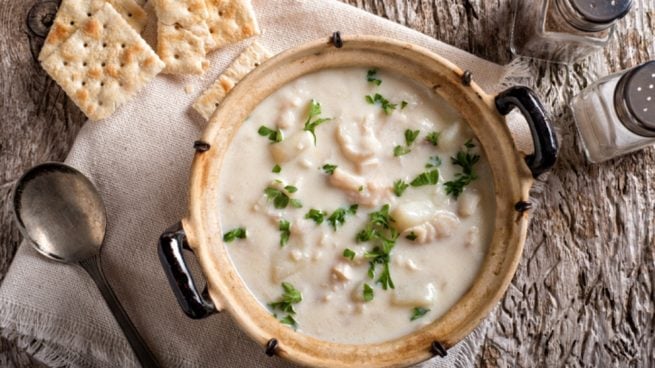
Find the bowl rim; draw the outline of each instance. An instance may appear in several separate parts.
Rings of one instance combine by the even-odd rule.
[[[471,332],[499,301],[509,285],[521,256],[527,230],[528,214],[515,212],[514,205],[520,201],[527,201],[533,180],[522,153],[518,151],[503,117],[495,110],[494,99],[488,95],[474,82],[465,85],[461,81],[464,72],[451,62],[428,50],[413,44],[379,36],[354,35],[343,37],[343,46],[338,48],[326,39],[316,40],[285,51],[263,63],[238,83],[212,116],[201,138],[210,145],[209,150],[196,153],[192,165],[189,188],[189,212],[182,222],[190,246],[195,253],[206,280],[209,295],[219,310],[226,310],[248,335],[264,347],[271,338],[278,340],[276,354],[302,365],[333,367],[355,367],[406,366],[423,361],[439,353],[433,347],[435,343],[448,349]],[[482,265],[471,287],[443,316],[430,324],[408,335],[381,343],[355,345],[330,342],[299,333],[279,323],[250,293],[232,263],[222,240],[219,217],[215,206],[223,156],[227,150],[234,135],[249,113],[266,97],[283,85],[305,74],[324,69],[351,66],[375,67],[398,73],[430,88],[452,105],[468,123],[488,158],[493,178],[496,206],[494,231]]]

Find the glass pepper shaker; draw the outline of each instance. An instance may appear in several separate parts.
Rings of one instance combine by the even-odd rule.
[[[650,61],[632,69],[602,78],[582,91],[572,102],[572,110],[587,158],[592,162],[597,163],[655,144],[655,61]]]
[[[574,61],[602,48],[606,45],[614,31],[614,23],[627,14],[632,6],[634,0],[513,0],[513,18],[511,34],[511,50],[513,54],[527,56],[535,58],[565,63]]]

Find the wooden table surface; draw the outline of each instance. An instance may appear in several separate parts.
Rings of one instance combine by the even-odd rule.
[[[595,366],[655,366],[655,150],[649,149],[599,165],[590,165],[584,160],[568,103],[575,94],[599,77],[655,58],[655,0],[635,0],[635,9],[619,24],[617,33],[605,51],[570,66],[531,62],[530,66],[534,81],[525,81],[539,93],[549,107],[560,137],[561,151],[558,163],[546,181],[539,184],[534,196],[536,204],[524,254],[514,279],[501,303],[478,328],[469,341],[474,360],[478,366]],[[29,10],[37,3],[46,8],[56,6],[56,0],[0,0],[0,204],[0,284],[21,238],[11,219],[9,199],[13,184],[24,170],[43,161],[64,159],[85,117],[41,69],[35,59],[47,28],[35,22],[28,28],[26,20]],[[420,0],[404,1],[382,0],[346,0],[346,2],[419,31],[494,62],[506,65],[512,58],[508,49],[510,0]],[[10,342],[0,339],[0,366],[40,366],[24,352]],[[40,21],[49,23],[47,14]]]

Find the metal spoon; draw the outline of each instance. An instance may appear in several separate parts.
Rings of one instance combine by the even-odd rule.
[[[59,163],[46,163],[34,167],[24,174],[15,186],[13,200],[15,219],[21,232],[40,253],[51,259],[65,263],[77,263],[84,268],[93,279],[143,367],[159,367],[154,355],[149,349],[124,310],[107,281],[101,269],[100,253],[106,230],[106,218],[105,207],[99,194],[91,182],[81,173],[72,167]]]

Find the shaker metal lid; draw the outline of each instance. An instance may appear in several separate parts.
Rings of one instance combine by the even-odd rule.
[[[627,72],[621,79],[616,89],[615,100],[618,109],[617,110],[622,121],[628,128],[642,135],[653,136],[655,133],[655,61],[649,61]]]
[[[627,14],[631,8],[633,1],[631,0],[570,0],[571,4],[578,13],[587,21],[595,23],[611,23],[616,20],[621,18]]]

